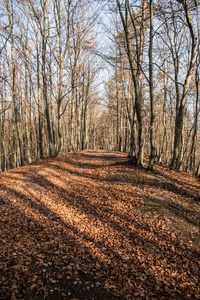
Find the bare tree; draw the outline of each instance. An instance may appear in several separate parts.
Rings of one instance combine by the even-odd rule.
[[[149,79],[150,95],[151,111],[150,130],[150,136],[151,152],[149,162],[149,169],[152,170],[153,170],[153,168],[154,158],[156,154],[155,139],[155,120],[154,101],[154,92],[153,73],[153,59],[152,55],[153,49],[153,0],[150,0],[150,4],[149,2],[150,8],[150,28],[149,47]]]
[[[120,15],[123,26],[126,44],[126,48],[131,72],[132,78],[134,85],[135,105],[138,122],[138,132],[139,148],[137,162],[139,164],[143,164],[144,137],[143,126],[142,114],[141,105],[141,92],[140,88],[142,55],[143,42],[143,38],[144,32],[141,28],[140,33],[138,33],[138,29],[139,23],[136,19],[136,15],[131,8],[128,0],[125,0],[124,8],[125,12],[123,13],[122,9],[122,5],[119,0],[116,0]],[[134,31],[136,45],[135,62],[133,56],[134,54],[131,49],[131,41],[129,29],[130,29],[130,23],[133,33]],[[146,0],[144,0],[142,8],[142,17],[146,7]],[[142,28],[145,28],[142,19],[141,23]]]
[[[12,98],[14,110],[14,114],[16,131],[19,146],[20,156],[20,161],[21,165],[24,165],[24,157],[23,148],[22,135],[19,122],[19,113],[17,104],[16,93],[16,66],[15,59],[14,40],[14,34],[13,29],[14,25],[13,14],[13,1],[11,0],[5,0],[8,17],[9,23],[10,36],[11,52],[12,72]]]
[[[186,21],[187,25],[189,29],[191,40],[191,55],[187,73],[186,76],[185,81],[183,85],[183,90],[182,95],[180,99],[180,104],[177,113],[176,118],[175,131],[174,144],[173,157],[171,163],[171,168],[178,168],[179,170],[181,163],[181,148],[182,140],[183,128],[186,110],[187,104],[187,97],[190,85],[190,83],[195,66],[197,53],[197,38],[195,34],[193,23],[191,16],[190,11],[188,4],[188,0],[177,0],[181,5],[182,6],[185,13]]]

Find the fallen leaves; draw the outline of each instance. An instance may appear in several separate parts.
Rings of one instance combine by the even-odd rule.
[[[138,299],[142,298],[151,299],[178,299],[187,297],[189,299],[200,299],[200,289],[198,283],[200,279],[200,254],[198,245],[198,214],[200,210],[198,204],[194,202],[199,186],[197,181],[191,186],[186,182],[187,174],[167,173],[163,167],[157,167],[156,173],[147,173],[142,169],[120,166],[119,161],[124,162],[126,155],[118,152],[85,151],[80,153],[66,155],[59,158],[44,161],[3,173],[0,178],[0,183],[2,194],[0,224],[1,233],[0,240],[0,261],[0,299],[84,299]],[[187,214],[192,212],[195,207],[194,220]]]

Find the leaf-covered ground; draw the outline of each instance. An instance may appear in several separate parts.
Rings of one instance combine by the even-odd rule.
[[[68,154],[55,159],[41,160],[31,165],[4,172],[0,177],[0,299],[56,299],[103,300],[124,299],[200,299],[200,182],[188,174],[181,172],[168,171],[166,167],[156,166],[154,172],[150,173],[144,169],[128,165],[126,154],[99,150]]]

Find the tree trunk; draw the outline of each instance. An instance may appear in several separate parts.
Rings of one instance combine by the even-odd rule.
[[[153,76],[153,60],[152,56],[153,44],[153,0],[150,0],[150,35],[149,54],[149,76],[150,96],[151,109],[150,132],[150,138],[151,152],[149,162],[149,167],[148,165],[149,170],[153,171],[153,167],[154,159],[156,154],[155,141],[155,120],[154,101],[154,95]]]
[[[29,25],[29,21],[28,19],[27,26],[26,34],[25,49],[25,126],[26,144],[26,159],[29,164],[31,161],[30,143],[30,131],[28,117],[28,84],[29,80],[28,71],[28,35]]]
[[[127,56],[128,58],[131,71],[132,79],[134,84],[135,100],[135,105],[138,122],[138,143],[139,147],[138,154],[137,163],[140,165],[144,164],[143,163],[144,147],[144,139],[143,124],[141,108],[141,103],[140,82],[140,72],[138,71],[141,67],[140,65],[139,48],[139,44],[137,48],[137,52],[138,58],[136,69],[133,62],[133,61],[130,44],[130,40],[128,26],[127,21],[128,9],[129,11],[132,22],[134,28],[135,27],[134,20],[132,15],[130,11],[129,1],[125,0],[126,8],[126,16],[123,15],[121,5],[119,0],[116,0],[118,7],[120,15],[124,30],[126,44],[127,52]],[[135,32],[136,34],[136,29]]]
[[[197,39],[194,32],[193,23],[190,15],[190,11],[188,5],[188,0],[182,1],[184,0],[177,0],[177,2],[181,3],[183,6],[185,12],[187,24],[189,28],[192,42],[191,51],[191,55],[190,62],[186,77],[185,82],[183,86],[183,93],[181,98],[180,105],[177,116],[176,123],[175,131],[174,144],[173,157],[170,166],[171,168],[180,169],[181,162],[182,142],[182,138],[184,123],[185,116],[187,104],[187,96],[189,89],[191,79],[194,69],[196,60],[197,52]]]
[[[43,0],[42,6],[43,16],[43,28],[41,33],[42,37],[42,69],[43,89],[43,98],[45,102],[45,110],[47,126],[47,133],[48,149],[49,155],[51,158],[54,154],[53,144],[53,140],[51,124],[49,108],[49,104],[47,90],[47,83],[46,64],[46,56],[47,36],[47,32],[46,28],[47,16],[46,17],[47,10],[46,6],[47,4],[46,0]]]
[[[37,59],[37,79],[38,97],[38,123],[39,141],[38,139],[39,147],[40,157],[41,159],[44,158],[43,141],[43,124],[42,119],[41,102],[41,93],[40,76],[40,65],[39,50],[37,34],[36,32],[36,41]]]
[[[20,154],[20,163],[23,167],[24,163],[24,159],[23,146],[22,138],[19,121],[18,114],[18,109],[16,99],[16,76],[15,63],[14,44],[13,27],[13,23],[10,8],[10,1],[8,0],[6,0],[8,16],[9,18],[10,37],[11,39],[11,52],[12,70],[12,97],[14,109],[14,113],[15,125],[18,141]]]

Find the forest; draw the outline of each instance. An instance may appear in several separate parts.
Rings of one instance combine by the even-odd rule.
[[[0,0],[0,300],[178,300],[200,299],[200,117],[199,89],[200,53],[200,0]]]
[[[1,0],[0,49],[0,167],[1,171],[25,165],[40,158],[55,157],[61,153],[99,148],[123,151],[129,154],[131,159],[142,165],[144,157],[149,157],[149,169],[153,169],[154,161],[166,165],[173,169],[182,170],[198,176],[200,171],[199,122],[199,38],[200,34],[199,15],[199,2],[191,0],[155,1],[136,1],[42,0],[35,1]]]

